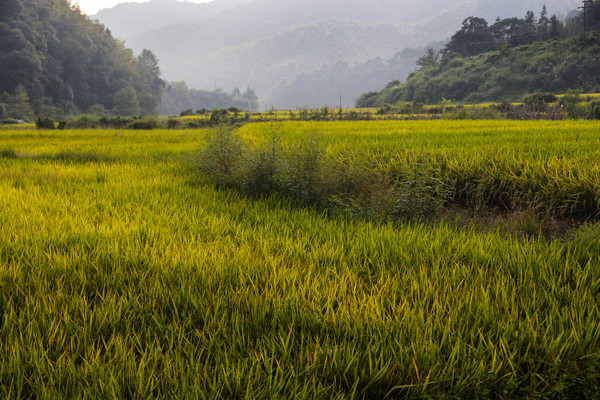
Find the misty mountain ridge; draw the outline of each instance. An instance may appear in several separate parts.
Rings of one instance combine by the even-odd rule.
[[[248,86],[255,88],[262,101],[277,107],[283,105],[271,98],[272,90],[277,87],[281,98],[282,82],[292,82],[299,74],[308,74],[323,68],[327,69],[341,61],[352,65],[364,63],[379,57],[387,60],[405,48],[421,48],[434,41],[444,40],[458,29],[463,19],[471,15],[483,16],[491,22],[497,17],[521,17],[529,10],[539,13],[545,3],[550,13],[559,12],[565,13],[579,4],[578,0],[557,1],[509,0],[500,3],[488,0],[467,0],[458,2],[447,0],[410,0],[402,3],[392,0],[377,0],[370,2],[355,0],[308,0],[300,2],[292,0],[218,0],[205,4],[180,3],[175,0],[153,0],[136,5],[153,8],[156,12],[146,14],[132,3],[120,5],[119,20],[107,18],[113,9],[105,10],[94,16],[136,51],[147,47],[157,55],[164,78],[170,81],[185,81],[191,88],[212,89],[217,86],[229,91],[236,87],[244,88]],[[297,105],[321,106],[303,98],[298,98]],[[366,82],[361,92],[374,89]],[[145,20],[143,24],[131,23],[137,19]],[[152,15],[161,16],[153,23]],[[394,77],[405,80],[405,75]]]

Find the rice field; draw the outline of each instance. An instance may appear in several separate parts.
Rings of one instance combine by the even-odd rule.
[[[233,190],[218,189],[194,175],[188,167],[209,134],[201,130],[116,131],[112,130],[50,131],[1,130],[0,139],[0,398],[272,398],[342,399],[387,398],[598,398],[600,383],[600,232],[592,222],[572,237],[550,241],[541,238],[515,239],[502,234],[418,223],[397,226],[330,216],[274,196],[250,200]],[[285,146],[315,135],[330,155],[362,156],[371,165],[397,173],[421,155],[434,162],[446,158],[449,170],[482,169],[488,159],[524,163],[522,176],[540,177],[540,171],[566,171],[585,182],[596,175],[599,123],[447,122],[397,122],[249,124],[238,133],[254,144],[266,143],[275,131]]]

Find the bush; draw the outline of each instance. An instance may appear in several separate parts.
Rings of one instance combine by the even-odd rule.
[[[245,147],[242,139],[229,128],[220,128],[209,133],[206,139],[206,146],[198,155],[195,164],[195,169],[217,185],[228,187],[239,185],[240,181],[240,169]]]
[[[55,124],[53,120],[49,118],[41,116],[38,116],[36,120],[36,125],[37,129],[54,129],[56,128]]]
[[[18,158],[18,156],[14,149],[3,149],[5,150],[0,150],[0,158],[4,158],[13,159]]]
[[[182,127],[183,125],[183,124],[179,119],[173,118],[169,118],[167,121],[166,125],[168,129],[178,129]]]
[[[228,111],[224,109],[217,108],[212,111],[210,119],[210,124],[213,126],[230,123],[230,119]]]
[[[59,121],[57,127],[57,129],[62,130],[64,130],[66,127],[67,122],[63,120],[64,121]]]
[[[585,111],[584,107],[580,106],[581,99],[580,96],[582,92],[581,90],[575,90],[571,89],[560,99],[559,104],[565,109],[567,117],[573,119],[577,119],[585,115]]]
[[[282,184],[281,173],[282,167],[281,163],[282,159],[282,148],[277,138],[273,136],[270,141],[264,148],[260,148],[255,150],[245,157],[244,173],[242,179],[241,189],[247,194],[254,197],[267,195],[282,191]]]
[[[99,126],[99,122],[100,118],[96,116],[88,115],[83,115],[79,117],[66,123],[66,127],[70,129],[75,129],[96,128]]]
[[[159,123],[157,119],[155,118],[149,118],[145,119],[139,119],[132,122],[128,125],[129,130],[130,129],[139,130],[149,130],[156,129],[159,127]]]
[[[8,118],[0,120],[0,124],[8,125],[17,124],[19,123],[19,121],[15,119],[11,118]]]
[[[600,102],[599,100],[595,100],[589,103],[589,118],[592,119],[600,120]]]
[[[190,108],[188,108],[180,113],[180,115],[181,117],[186,116],[193,116],[194,114],[193,110]]]
[[[127,127],[133,120],[133,119],[125,117],[119,116],[102,116],[98,122],[99,126],[106,128],[112,128],[119,129]]]
[[[549,93],[534,93],[529,95],[528,95],[523,98],[523,103],[530,106],[537,107],[537,106],[557,102],[559,98],[553,94]]]

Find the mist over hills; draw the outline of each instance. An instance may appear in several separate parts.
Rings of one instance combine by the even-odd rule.
[[[398,58],[397,53],[407,48],[420,49],[432,42],[446,39],[459,28],[463,19],[471,15],[481,16],[492,22],[498,17],[523,16],[529,9],[538,14],[545,3],[550,13],[565,14],[580,4],[579,0],[507,0],[500,2],[488,0],[409,0],[400,2],[395,0],[302,0],[218,0],[205,4],[181,3],[174,0],[153,0],[147,3],[131,3],[104,10],[94,16],[136,52],[148,47],[157,55],[164,78],[170,81],[185,81],[189,87],[201,89],[223,88],[228,91],[249,86],[255,89],[262,102],[278,108],[305,105],[317,108],[326,99],[339,97],[342,88],[351,86],[355,92],[345,94],[350,98],[373,89],[372,84],[386,82],[392,78],[404,80],[414,66],[415,57]],[[324,85],[321,77],[344,65],[344,71],[363,71],[359,75],[342,73],[348,80],[336,79],[336,84]],[[320,86],[323,92],[321,96],[307,95],[315,90],[296,90],[303,85]],[[377,59],[394,60],[395,70],[390,77],[390,67],[382,68]],[[365,79],[367,65],[373,65],[373,79]]]

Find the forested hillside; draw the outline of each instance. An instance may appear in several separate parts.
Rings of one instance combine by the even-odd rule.
[[[489,27],[485,19],[474,17],[465,18],[462,26],[439,54],[431,50],[418,60],[419,70],[410,74],[405,82],[391,81],[382,91],[365,93],[355,102],[358,107],[379,107],[386,103],[410,102],[439,103],[444,99],[461,102],[516,100],[531,92],[563,93],[570,89],[580,89],[587,92],[600,92],[600,31],[600,1],[591,2],[586,21],[588,34],[583,36],[583,15],[579,15],[564,25],[554,16],[550,16],[544,8],[539,17],[529,12],[524,19],[514,18],[498,20]]]
[[[375,77],[361,86],[353,71],[345,71],[341,76],[348,77],[323,86],[322,96],[305,95],[300,91],[295,101],[289,101],[292,96],[290,82],[303,81],[318,70],[320,74],[337,69],[346,63],[350,69],[378,58],[388,60],[406,48],[419,48],[449,37],[467,15],[482,15],[487,18],[505,17],[524,13],[529,9],[540,9],[545,2],[551,11],[565,13],[581,4],[579,0],[505,0],[501,2],[488,0],[405,0],[375,0],[367,2],[360,0],[248,0],[208,17],[206,7],[200,7],[167,27],[162,21],[171,18],[169,8],[163,8],[163,17],[139,25],[140,11],[154,3],[157,7],[168,0],[154,0],[146,5],[130,5],[119,21],[106,19],[108,9],[94,16],[116,32],[129,32],[121,38],[134,49],[150,48],[159,57],[165,78],[171,81],[185,81],[190,88],[201,89],[223,88],[226,92],[249,86],[255,89],[262,102],[281,109],[304,105],[318,107],[331,102],[330,98],[339,98],[339,86],[353,87],[360,93],[377,87],[393,78],[405,79],[374,63],[371,75]],[[226,0],[214,0],[211,4],[222,5]],[[139,30],[136,35],[131,28],[135,27]],[[414,58],[407,63],[414,65]]]
[[[0,8],[0,118],[13,118],[30,120],[37,114],[57,119],[83,112],[103,114],[111,113],[118,114],[156,113],[159,106],[164,83],[161,79],[157,59],[151,51],[143,50],[137,58],[102,25],[92,22],[66,0],[1,0]]]

